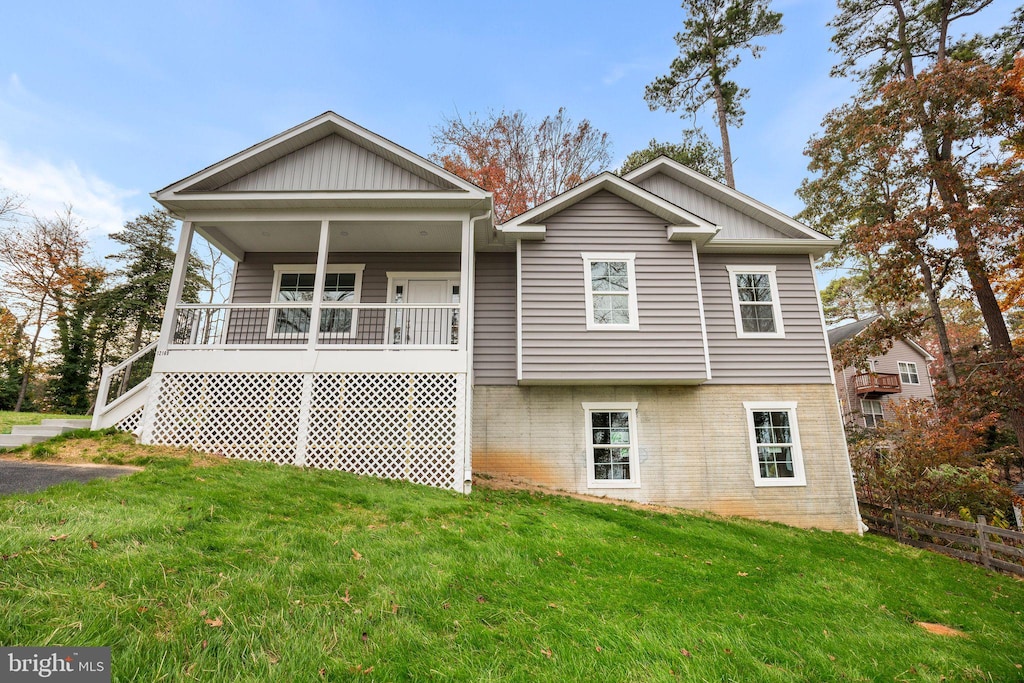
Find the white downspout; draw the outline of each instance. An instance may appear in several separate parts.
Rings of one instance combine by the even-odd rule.
[[[488,219],[493,214],[491,209],[485,213],[469,219],[469,271],[467,275],[467,284],[464,305],[466,325],[465,324],[467,365],[466,370],[466,421],[464,435],[465,452],[464,459],[464,473],[463,492],[470,493],[472,483],[472,418],[474,346],[475,320],[475,226],[478,221]]]

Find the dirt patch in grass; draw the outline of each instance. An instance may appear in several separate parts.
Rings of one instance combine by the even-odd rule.
[[[961,631],[941,624],[928,622],[913,622],[919,627],[933,634],[949,637],[955,637],[966,638],[967,634]]]
[[[90,436],[65,438],[58,437],[52,440],[1,454],[4,459],[32,462],[43,462],[65,464],[144,465],[146,460],[153,458],[173,458],[189,460],[193,467],[210,467],[224,464],[227,460],[224,456],[201,453],[196,451],[167,446],[140,445],[133,435],[122,433],[94,433]]]

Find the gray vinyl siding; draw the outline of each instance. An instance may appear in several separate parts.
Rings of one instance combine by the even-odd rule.
[[[661,173],[658,173],[637,183],[641,187],[721,227],[720,238],[727,239],[767,238],[772,239],[784,238],[788,236],[745,214]]]
[[[920,383],[916,385],[901,382],[901,389],[900,393],[884,395],[877,398],[881,403],[883,415],[886,419],[891,419],[893,404],[910,399],[934,400],[934,391],[929,377],[928,362],[918,351],[904,341],[899,339],[894,341],[893,346],[886,355],[873,357],[874,363],[874,371],[880,373],[899,374],[899,361],[916,363]],[[860,426],[864,426],[860,402],[861,397],[857,394],[853,377],[860,371],[849,366],[837,375],[837,382],[845,419]]]
[[[291,153],[218,188],[221,191],[292,191],[423,190],[439,190],[438,186],[338,135],[331,135]]]
[[[516,254],[506,253],[478,253],[476,257],[476,285],[474,293],[474,385],[516,385]]]
[[[706,373],[692,246],[689,242],[668,242],[665,221],[606,191],[601,191],[547,219],[545,241],[522,242],[521,286],[522,290],[522,378],[524,382],[680,382],[704,380]],[[636,331],[587,330],[583,252],[634,252],[640,329]]]
[[[813,273],[807,255],[758,255],[700,254],[699,260],[712,371],[712,384],[762,384],[769,383],[792,384],[831,383],[830,362],[819,310]],[[779,298],[786,337],[765,339],[738,337],[727,265],[775,265],[779,291]]]

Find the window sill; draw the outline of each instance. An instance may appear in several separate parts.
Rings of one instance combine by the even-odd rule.
[[[761,488],[798,487],[802,487],[806,486],[806,481],[801,478],[794,478],[790,479],[755,479],[754,483],[755,487]]]

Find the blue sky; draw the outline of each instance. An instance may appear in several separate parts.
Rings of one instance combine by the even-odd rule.
[[[111,250],[104,235],[153,205],[148,193],[328,109],[427,157],[432,151],[430,128],[451,112],[521,109],[538,118],[565,106],[572,119],[587,118],[611,136],[615,163],[650,139],[675,140],[690,122],[664,111],[650,112],[642,97],[645,84],[666,71],[677,50],[672,38],[682,23],[678,2],[443,2],[221,2],[136,2],[8,3],[4,11],[5,43],[0,60],[0,186],[25,194],[28,208],[44,215],[70,202],[89,228],[98,257]],[[791,214],[802,208],[794,192],[807,172],[802,150],[826,112],[849,98],[853,87],[828,75],[835,58],[828,51],[833,3],[820,0],[775,0],[773,7],[784,14],[785,34],[764,39],[767,50],[760,60],[746,60],[735,76],[750,92],[745,125],[732,135],[738,189]],[[1017,2],[998,0],[967,29],[989,31],[1005,23]],[[698,121],[717,139],[708,115]]]

